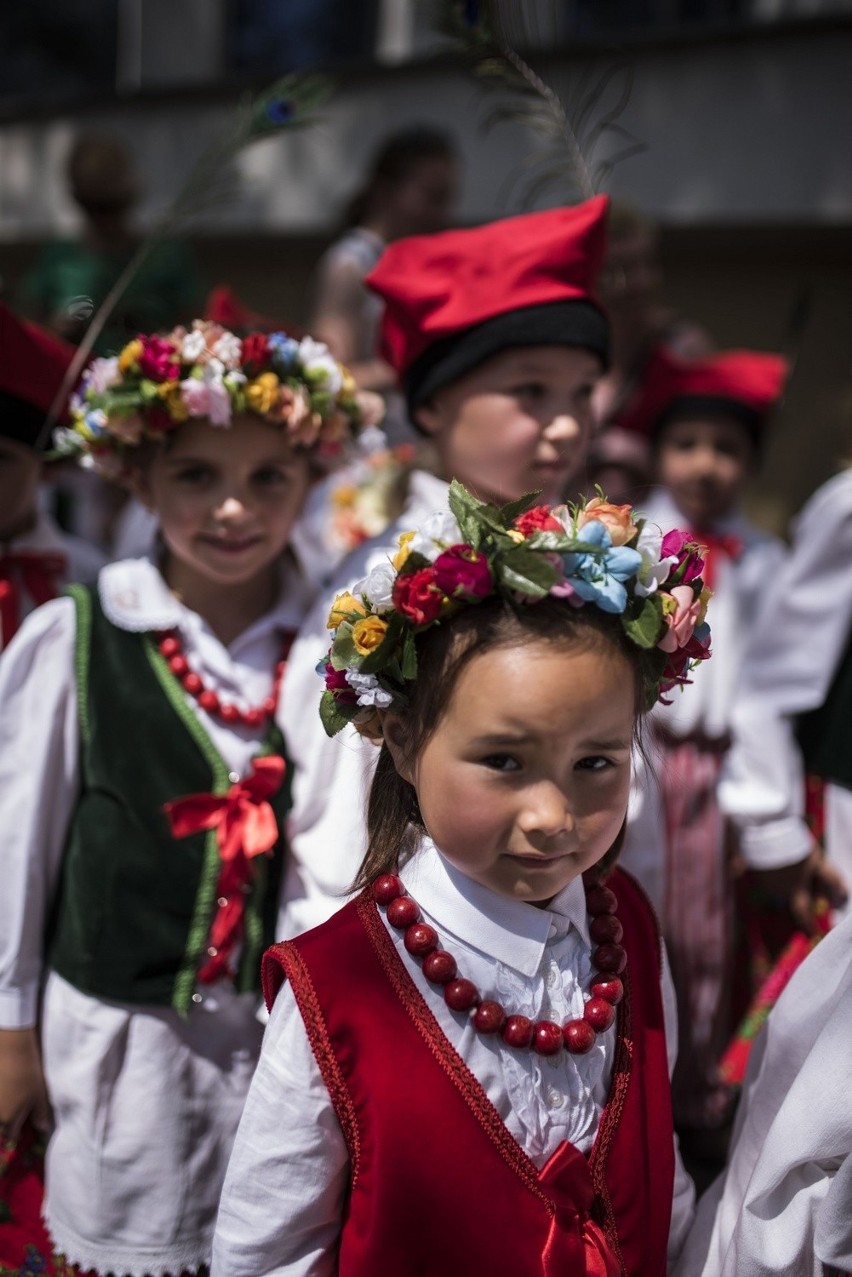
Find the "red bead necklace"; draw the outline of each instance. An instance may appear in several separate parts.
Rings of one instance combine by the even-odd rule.
[[[206,687],[201,676],[192,670],[184,654],[182,642],[178,631],[174,629],[157,634],[158,650],[164,658],[171,673],[178,679],[185,691],[196,699],[200,707],[212,716],[229,725],[238,724],[256,729],[262,727],[274,716],[278,702],[281,684],[286,668],[288,656],[295,634],[288,631],[284,637],[281,657],[276,664],[272,692],[259,706],[244,710],[232,703],[222,702],[216,692]]]
[[[554,1056],[564,1048],[574,1054],[584,1054],[592,1048],[599,1033],[609,1028],[615,1020],[615,1007],[622,1000],[624,989],[620,976],[626,968],[627,958],[621,943],[623,929],[615,914],[617,903],[616,895],[595,876],[585,877],[587,910],[592,916],[590,935],[597,945],[592,956],[598,970],[590,984],[591,997],[585,1005],[583,1018],[566,1021],[562,1026],[547,1020],[535,1022],[523,1015],[507,1015],[500,1002],[482,999],[475,985],[470,980],[459,977],[455,957],[439,947],[438,934],[432,926],[422,921],[421,911],[415,900],[407,894],[399,876],[389,874],[378,877],[372,884],[372,894],[377,903],[385,906],[389,924],[403,932],[404,947],[412,956],[422,959],[422,972],[431,983],[443,986],[444,1001],[454,1011],[470,1011],[474,1027],[483,1035],[498,1034],[511,1047],[532,1049],[544,1056]]]

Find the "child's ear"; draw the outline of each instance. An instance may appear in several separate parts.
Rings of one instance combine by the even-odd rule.
[[[403,779],[413,785],[413,770],[410,764],[405,728],[401,715],[385,711],[379,711],[382,724],[383,739],[390,753],[397,771]]]
[[[412,412],[412,416],[415,423],[426,435],[433,436],[439,434],[444,421],[444,414],[441,409],[440,399],[436,397],[430,397],[419,404]]]

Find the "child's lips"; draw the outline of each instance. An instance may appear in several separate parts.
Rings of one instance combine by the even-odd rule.
[[[519,863],[532,868],[546,868],[563,861],[569,857],[570,853],[565,851],[545,854],[507,852],[508,857]]]
[[[224,539],[224,538],[208,536],[203,538],[205,544],[220,552],[227,554],[240,554],[260,543],[260,536],[250,536]]]

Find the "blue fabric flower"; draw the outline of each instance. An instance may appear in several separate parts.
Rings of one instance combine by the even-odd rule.
[[[276,332],[268,335],[267,342],[270,350],[276,363],[280,366],[280,371],[286,374],[292,369],[298,359],[299,343],[282,332]]]
[[[583,542],[598,551],[568,553],[562,557],[563,569],[566,578],[578,596],[586,602],[592,602],[603,611],[617,614],[624,611],[628,601],[627,591],[623,583],[636,575],[643,560],[638,552],[625,546],[614,547],[608,530],[602,522],[593,520],[583,526],[578,534]]]

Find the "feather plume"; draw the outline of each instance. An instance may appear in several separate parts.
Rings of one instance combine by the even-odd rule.
[[[548,189],[558,188],[573,198],[590,198],[602,189],[616,165],[647,149],[618,122],[630,99],[633,73],[627,64],[614,64],[592,77],[586,76],[578,83],[573,102],[566,108],[557,92],[533,69],[515,47],[519,41],[509,35],[510,19],[515,18],[521,41],[524,37],[524,14],[532,11],[520,0],[514,8],[507,0],[440,0],[437,29],[448,38],[460,59],[487,88],[500,94],[501,100],[487,111],[483,122],[486,129],[505,121],[519,122],[534,130],[546,144],[521,166],[521,170],[540,170],[530,175],[522,203],[527,209]],[[517,169],[508,182],[512,185],[519,179]]]

